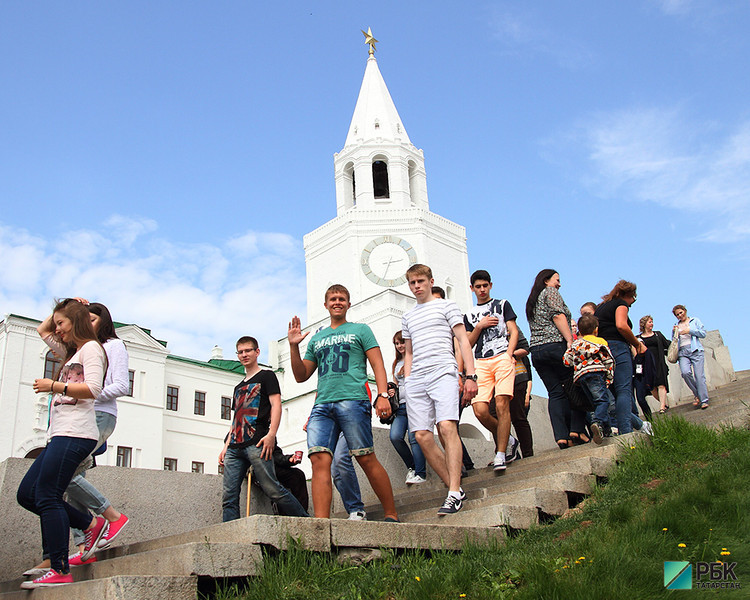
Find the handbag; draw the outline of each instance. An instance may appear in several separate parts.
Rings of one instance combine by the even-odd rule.
[[[585,412],[592,412],[595,408],[594,404],[578,383],[575,383],[573,379],[573,374],[562,382],[563,389],[569,401],[570,408],[574,410],[579,410]]]
[[[673,337],[667,351],[667,361],[673,364],[678,363],[679,353],[679,344],[678,337],[673,335]]]
[[[389,396],[388,400],[391,408],[391,412],[389,417],[379,417],[381,424],[387,425],[391,425],[394,420],[400,405],[399,397],[399,393],[398,386],[392,382],[388,382],[388,390],[393,389],[395,392],[393,396]]]

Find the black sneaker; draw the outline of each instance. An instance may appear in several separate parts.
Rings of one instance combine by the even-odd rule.
[[[438,516],[444,516],[444,515],[457,513],[462,507],[462,502],[461,498],[453,497],[455,496],[448,495],[442,506],[438,511]]]
[[[466,500],[466,494],[463,488],[459,488],[459,497],[462,502]]]
[[[521,458],[520,451],[520,445],[519,441],[515,438],[511,437],[508,445],[508,449],[506,451],[506,457],[505,461],[506,465],[509,464],[515,460]]]

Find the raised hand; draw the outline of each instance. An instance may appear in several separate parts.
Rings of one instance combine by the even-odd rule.
[[[298,316],[295,315],[292,320],[289,324],[288,329],[288,340],[291,345],[298,345],[309,335],[309,331],[303,334],[301,330],[301,322]]]

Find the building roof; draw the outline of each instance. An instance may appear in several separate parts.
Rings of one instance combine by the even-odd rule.
[[[344,147],[380,138],[380,142],[386,141],[411,144],[410,140],[402,123],[388,89],[378,67],[377,61],[374,56],[370,56],[367,61],[365,72],[346,140]]]

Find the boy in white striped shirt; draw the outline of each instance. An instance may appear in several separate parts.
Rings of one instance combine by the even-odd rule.
[[[404,385],[409,424],[429,464],[448,487],[450,492],[437,514],[441,516],[458,512],[466,495],[460,487],[462,451],[458,430],[458,369],[454,353],[453,336],[457,339],[467,375],[463,398],[467,402],[477,394],[476,377],[473,356],[464,325],[462,314],[455,302],[434,298],[432,294],[433,279],[431,270],[427,265],[415,264],[406,273],[409,286],[417,301],[417,305],[402,316],[402,333],[405,343],[404,368]],[[444,443],[445,453],[435,443],[433,431],[436,422]]]

